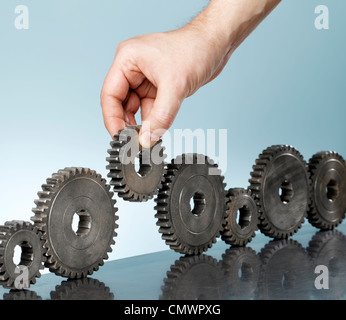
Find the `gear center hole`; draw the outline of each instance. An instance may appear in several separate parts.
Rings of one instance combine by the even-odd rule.
[[[190,199],[190,209],[191,213],[197,216],[201,215],[204,211],[206,207],[206,202],[204,194],[200,192],[196,192]]]
[[[82,209],[77,211],[76,211],[73,216],[72,223],[72,228],[74,232],[77,236],[86,236],[89,232],[91,228],[91,216],[86,210]]]
[[[328,200],[332,202],[336,200],[339,195],[339,189],[338,185],[336,181],[332,179],[333,180],[330,180],[326,187],[326,192]]]
[[[283,204],[288,204],[292,199],[294,194],[293,187],[291,182],[287,180],[284,180],[281,185],[279,189],[279,195],[281,200]]]
[[[251,219],[251,210],[245,205],[237,210],[237,217],[236,221],[237,223],[240,227],[242,229],[247,228],[245,227],[249,226]]]
[[[33,249],[29,242],[25,241],[23,241],[15,246],[14,248],[13,257],[13,263],[17,266],[21,265],[29,267],[31,264],[33,260]]]
[[[142,177],[144,177],[149,174],[150,170],[151,172],[152,167],[150,163],[150,157],[149,152],[146,152],[140,151],[136,156],[134,159],[134,167],[137,174],[138,175]]]

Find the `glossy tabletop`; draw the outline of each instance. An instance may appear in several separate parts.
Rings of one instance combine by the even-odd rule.
[[[17,291],[1,288],[0,298],[7,299],[60,299],[155,300],[210,300],[247,299],[346,299],[346,223],[341,224],[335,231],[319,231],[305,222],[301,229],[289,240],[272,240],[260,233],[244,248],[231,247],[220,240],[204,254],[199,256],[185,257],[173,251],[169,250],[117,260],[108,261],[96,272],[86,279],[68,280],[49,273],[43,274],[29,290]]]

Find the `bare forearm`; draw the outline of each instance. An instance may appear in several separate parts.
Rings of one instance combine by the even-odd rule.
[[[114,61],[106,77],[101,94],[101,103],[106,127],[112,136],[127,124],[136,125],[135,113],[141,108],[142,123],[150,123],[149,127],[143,125],[140,134],[141,146],[148,147],[154,144],[162,134],[166,130],[171,126],[179,110],[183,100],[194,93],[202,86],[216,78],[223,69],[233,52],[240,44],[275,7],[281,0],[211,0],[208,6],[198,16],[185,26],[176,30],[138,36],[123,42],[118,46]]]
[[[216,45],[225,52],[233,52],[243,41],[280,2],[282,0],[211,0],[207,8],[196,17],[190,24],[200,28],[204,28],[207,36]]]

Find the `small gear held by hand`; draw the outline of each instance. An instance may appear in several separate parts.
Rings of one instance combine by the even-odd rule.
[[[43,246],[44,242],[41,238],[41,234],[39,230],[30,223],[25,221],[14,220],[12,221],[8,221],[2,226],[0,226],[0,276],[1,284],[5,287],[19,289],[26,289],[30,287],[30,284],[36,284],[36,278],[41,277],[40,270],[44,268],[45,254],[45,250]],[[20,260],[18,266],[14,261],[14,256],[16,248],[21,249]]]
[[[341,223],[345,217],[346,207],[346,167],[345,160],[338,153],[330,151],[322,151],[313,155],[309,162],[309,171],[311,175],[312,184],[311,195],[312,200],[310,209],[308,213],[308,221],[314,226],[318,228],[327,230],[332,229]]]
[[[113,193],[109,191],[110,187],[100,175],[94,171],[87,168],[80,168],[73,167],[60,170],[47,179],[47,183],[42,185],[42,191],[38,192],[39,199],[34,201],[37,206],[32,211],[36,214],[31,218],[37,228],[43,232],[43,237],[47,251],[47,260],[45,265],[52,272],[58,275],[71,278],[81,278],[91,274],[104,264],[104,260],[108,259],[108,252],[112,251],[111,247],[114,243],[115,231],[117,227],[116,221],[118,217],[114,214],[118,211],[115,207],[116,201],[112,199]]]
[[[226,196],[224,178],[220,175],[221,171],[218,169],[216,164],[206,156],[197,154],[185,154],[172,160],[171,164],[167,165],[167,172],[163,183],[155,200],[157,204],[155,208],[158,212],[155,216],[158,220],[159,231],[162,235],[162,238],[170,248],[180,253],[189,255],[202,253],[210,248],[220,234],[224,226],[226,217]]]
[[[163,148],[161,138],[155,145],[150,148],[142,148],[139,142],[139,136],[140,126],[129,126],[124,129],[119,131],[119,134],[115,135],[113,140],[110,144],[112,148],[108,150],[109,155],[106,159],[109,163],[106,170],[109,170],[108,177],[111,178],[110,184],[113,186],[113,190],[122,198],[129,201],[138,202],[146,201],[152,198],[156,195],[161,185],[165,171],[165,164],[164,160],[166,156]]]

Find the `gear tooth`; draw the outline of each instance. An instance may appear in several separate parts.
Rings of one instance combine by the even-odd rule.
[[[46,179],[46,183],[50,185],[54,185],[59,183],[61,179],[61,176],[56,174],[53,174],[55,175],[51,177]]]

